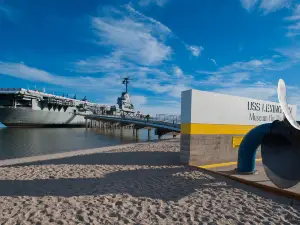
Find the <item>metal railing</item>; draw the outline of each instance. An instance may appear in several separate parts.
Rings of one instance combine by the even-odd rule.
[[[180,115],[176,115],[162,114],[156,114],[155,120],[160,121],[172,123],[179,124],[181,123],[181,117]]]
[[[158,115],[158,116],[147,119],[144,115],[143,117],[135,115],[132,116],[128,115],[124,116],[116,115],[86,115],[93,117],[100,116],[108,118],[120,118],[125,120],[129,120],[139,122],[143,121],[144,122],[147,124],[148,123],[154,123],[158,125],[168,126],[173,127],[180,128],[180,116],[175,115],[159,114]]]

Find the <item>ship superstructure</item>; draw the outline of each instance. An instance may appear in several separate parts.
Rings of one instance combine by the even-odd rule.
[[[131,115],[135,113],[134,107],[130,99],[129,92],[128,94],[128,89],[129,77],[125,77],[122,82],[125,86],[126,87],[126,91],[122,93],[121,97],[118,97],[117,102],[117,103],[119,107],[120,113],[123,115],[127,115],[127,114]]]
[[[21,88],[0,88],[0,122],[9,127],[34,126],[74,126],[78,127],[85,126],[85,121],[82,114],[114,114],[116,107],[102,104],[98,104],[87,101],[87,99],[79,100],[38,91]],[[82,115],[77,115],[78,112]]]

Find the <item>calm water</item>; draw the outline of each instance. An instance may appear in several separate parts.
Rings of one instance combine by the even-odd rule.
[[[139,142],[148,140],[148,135],[147,130],[140,130],[138,141],[132,134],[132,130],[128,129],[124,129],[123,136],[120,136],[120,131],[116,130],[115,132],[105,131],[87,130],[84,128],[0,128],[0,160],[3,159],[15,158],[39,155],[64,152],[76,150],[95,148],[122,144]],[[151,140],[157,139],[157,135],[154,135],[154,130],[151,131]],[[171,136],[164,136],[164,138],[168,138]]]

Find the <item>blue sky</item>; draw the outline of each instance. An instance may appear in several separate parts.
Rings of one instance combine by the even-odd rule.
[[[21,0],[0,0],[0,87],[4,87],[45,88],[47,92],[59,94],[68,93],[82,98],[86,95],[89,100],[101,103],[115,104],[117,97],[122,89],[121,78],[127,76],[134,78],[129,88],[134,104],[145,113],[161,113],[180,114],[180,92],[191,88],[267,100],[277,101],[276,92],[278,79],[283,78],[288,86],[289,103],[300,104],[300,63],[300,1],[284,0],[207,0],[199,1],[185,0],[138,0],[134,1],[116,0],[87,1],[75,0]]]

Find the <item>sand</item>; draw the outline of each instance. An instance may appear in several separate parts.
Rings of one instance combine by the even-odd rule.
[[[0,224],[300,224],[300,206],[298,202],[291,203],[291,199],[277,196],[201,170],[179,165],[179,139],[150,143],[142,143],[129,147],[88,155],[71,157],[4,167],[0,167]]]

